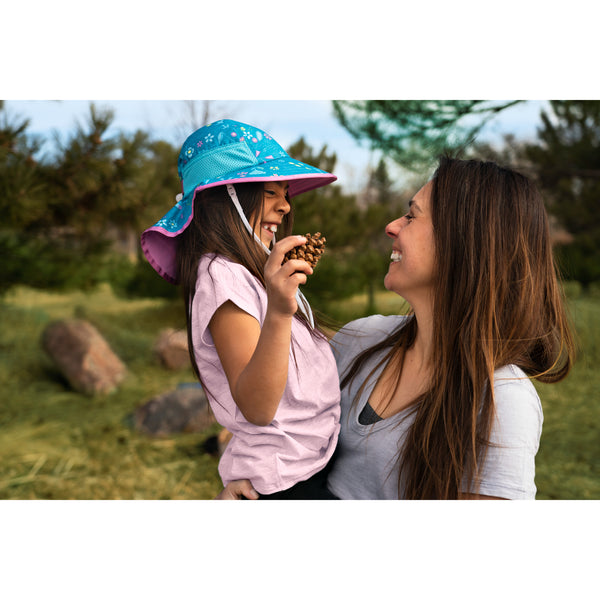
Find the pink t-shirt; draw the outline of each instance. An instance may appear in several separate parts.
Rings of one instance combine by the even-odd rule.
[[[328,342],[323,339],[315,339],[303,324],[296,319],[292,320],[292,339],[287,384],[273,421],[267,426],[258,426],[248,422],[235,404],[208,327],[209,322],[217,309],[228,300],[256,319],[262,327],[267,309],[267,294],[260,282],[245,267],[221,256],[207,254],[202,257],[199,264],[197,285],[192,308],[192,338],[196,360],[213,411],[218,422],[234,434],[219,462],[219,472],[224,484],[237,479],[250,479],[258,493],[268,494],[287,489],[319,472],[328,462],[335,448],[339,432],[340,398],[339,381],[336,363]]]

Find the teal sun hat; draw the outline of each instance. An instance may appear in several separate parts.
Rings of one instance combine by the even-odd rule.
[[[161,277],[173,284],[178,284],[176,258],[178,237],[190,223],[193,217],[193,202],[196,193],[209,187],[225,186],[247,229],[253,233],[239,204],[233,184],[248,182],[264,182],[276,179],[288,182],[288,193],[289,197],[332,183],[337,177],[327,172],[294,159],[267,133],[254,126],[231,120],[220,120],[197,130],[187,138],[182,147],[178,161],[178,173],[182,183],[182,193],[177,196],[177,203],[154,225],[143,232],[141,238],[141,247],[148,261]]]

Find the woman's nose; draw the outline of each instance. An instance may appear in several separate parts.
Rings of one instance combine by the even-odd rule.
[[[402,217],[389,223],[385,228],[385,232],[389,237],[394,238],[396,237],[401,227]]]

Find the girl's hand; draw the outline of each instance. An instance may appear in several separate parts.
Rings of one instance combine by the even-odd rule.
[[[297,310],[296,293],[299,286],[306,283],[308,275],[312,274],[313,270],[305,260],[290,260],[282,265],[285,254],[295,247],[305,244],[307,239],[303,236],[289,236],[276,243],[273,247],[264,269],[269,308],[276,313],[287,316],[293,316]]]
[[[244,499],[257,500],[259,496],[252,486],[250,480],[244,479],[246,480],[238,480],[228,483],[227,485],[215,499],[218,500],[235,500]]]

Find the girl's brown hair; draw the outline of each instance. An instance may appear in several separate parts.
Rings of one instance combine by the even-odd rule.
[[[264,267],[268,254],[255,240],[252,234],[247,231],[224,185],[203,190],[195,196],[193,218],[188,227],[179,235],[177,252],[178,278],[181,285],[185,305],[189,352],[193,368],[198,378],[202,382],[193,350],[191,322],[191,309],[196,287],[198,264],[202,255],[209,253],[223,256],[242,265],[265,286]],[[261,218],[264,196],[264,183],[235,184],[235,189],[241,206],[253,230]],[[278,228],[278,235],[282,238],[291,234],[293,223],[293,210],[290,205],[290,211],[283,216],[281,224]],[[298,311],[295,316],[308,326],[308,321],[302,312]],[[314,333],[320,336],[320,330],[317,326]]]
[[[567,376],[574,359],[574,342],[552,252],[547,215],[541,196],[531,181],[521,174],[493,163],[443,157],[433,177],[431,189],[431,208],[435,243],[434,328],[431,386],[412,405],[414,420],[399,456],[400,479],[406,499],[455,499],[461,497],[463,490],[477,489],[477,477],[488,447],[494,412],[494,370],[514,363],[529,376],[543,382],[557,382]],[[418,324],[414,317],[384,341],[359,356],[342,382],[343,388],[371,355],[388,348],[386,358],[392,358],[401,370],[403,352],[415,341]]]

